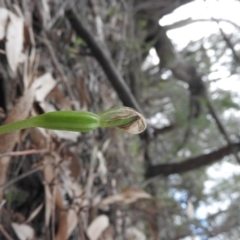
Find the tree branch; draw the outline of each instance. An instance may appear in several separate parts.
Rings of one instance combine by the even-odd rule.
[[[153,136],[155,137],[159,135],[160,134],[164,134],[173,130],[176,126],[174,124],[170,124],[161,128],[153,128]]]
[[[235,149],[233,144],[229,136],[228,135],[228,134],[220,120],[210,100],[208,98],[207,100],[207,105],[210,113],[212,117],[213,117],[220,132],[224,137],[227,142],[229,147],[231,148],[232,152],[236,159],[239,164],[240,164],[240,160],[238,154]]]
[[[240,152],[240,142],[238,143],[232,144],[232,146],[227,145],[227,146],[218,149],[209,153],[205,154],[195,157],[193,157],[178,163],[162,164],[148,166],[146,173],[146,178],[151,178],[159,175],[168,176],[172,174],[179,174],[183,173],[203,167],[214,163],[221,160],[223,157],[232,154],[232,150],[233,148],[235,152]]]
[[[196,110],[199,116],[198,112],[200,105],[199,99],[201,98],[206,99],[208,108],[210,113],[215,121],[218,128],[220,132],[224,137],[231,149],[232,144],[227,132],[224,127],[217,115],[216,111],[211,103],[209,98],[203,81],[202,82],[202,77],[198,72],[195,66],[188,62],[184,62],[179,54],[177,54],[173,45],[171,41],[167,36],[165,27],[159,27],[158,31],[154,37],[156,41],[155,45],[156,51],[161,61],[162,66],[171,70],[174,76],[178,79],[187,83],[188,83],[191,96],[191,101],[194,101],[191,107],[191,111]],[[240,163],[240,160],[236,152],[233,149],[232,152],[239,163]]]
[[[178,28],[180,28],[193,23],[200,22],[210,22],[214,20],[212,19],[196,19],[188,18],[183,20],[182,20],[169,25],[165,25],[164,28],[167,30],[172,30]],[[233,22],[229,20],[225,19],[215,19],[219,22],[226,22],[233,25],[233,26],[239,30],[240,30],[240,26]]]
[[[123,104],[127,106],[131,107],[137,110],[138,112],[143,113],[141,108],[132,93],[114,64],[108,52],[99,45],[93,36],[83,24],[78,14],[76,14],[74,9],[71,7],[64,12],[69,21],[72,27],[76,32],[78,36],[82,38],[87,44],[91,50],[94,56],[97,60],[103,69],[105,73],[119,97]],[[144,137],[147,141],[151,135],[148,128],[139,136]]]
[[[222,28],[221,28],[219,24],[219,20],[218,19],[214,19],[213,17],[213,19],[218,25],[219,30],[223,38],[226,43],[226,44],[230,49],[232,52],[234,58],[236,62],[236,64],[237,62],[239,66],[240,64],[240,59],[234,48],[234,47],[231,42],[230,40],[224,32]]]
[[[135,6],[134,11],[138,13],[140,12],[143,16],[143,11],[147,17],[154,18],[159,20],[161,18],[165,15],[169,14],[179,7],[183,5],[193,1],[194,0],[181,0],[175,1],[177,0],[160,1],[150,0],[152,1],[139,0],[135,1]]]
[[[123,103],[125,105],[134,108],[138,111],[142,113],[142,110],[134,97],[131,92],[124,80],[121,76],[114,64],[113,61],[109,55],[97,42],[93,36],[83,24],[79,16],[79,14],[76,14],[74,9],[70,8],[65,13],[72,27],[76,32],[78,36],[82,38],[87,44],[91,50],[94,56],[102,67],[109,80],[116,91],[119,97]]]

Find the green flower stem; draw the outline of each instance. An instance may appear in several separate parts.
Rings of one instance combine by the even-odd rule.
[[[47,129],[58,130],[62,130],[82,132],[86,132],[95,129],[99,127],[99,118],[96,114],[89,112],[61,111],[51,112],[47,113],[34,117],[24,120],[12,123],[6,125],[0,126],[0,134],[6,133],[14,131],[28,128],[33,127],[38,127]]]
[[[133,133],[133,132],[129,131],[131,124],[136,124],[136,121],[139,120],[139,114],[135,110],[125,107],[117,107],[112,109],[105,111],[97,115],[91,112],[81,111],[80,112],[74,111],[61,111],[46,113],[38,116],[12,123],[0,126],[0,135],[18,130],[34,127],[38,127],[47,129],[58,130],[74,131],[79,132],[86,132],[101,127],[117,127],[125,130],[129,132]],[[134,133],[134,134],[138,133],[144,130],[146,128]]]

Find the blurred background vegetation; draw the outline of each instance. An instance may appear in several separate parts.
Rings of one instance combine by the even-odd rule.
[[[148,122],[148,129],[140,136],[133,136],[115,129],[99,129],[85,134],[34,129],[0,136],[0,204],[1,210],[0,239],[79,239],[83,240],[112,239],[137,239],[186,240],[223,239],[236,240],[240,239],[239,215],[240,137],[239,133],[240,99],[240,53],[240,22],[239,18],[240,2],[235,0],[144,0],[68,0],[0,0],[0,119],[3,124],[51,111],[68,110],[100,112],[117,105],[124,105],[134,108],[143,114]]]

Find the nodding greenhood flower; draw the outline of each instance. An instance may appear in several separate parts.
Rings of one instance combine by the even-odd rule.
[[[101,127],[116,127],[123,130],[133,134],[138,134],[145,130],[147,125],[146,121],[142,115],[133,109],[126,107],[116,107],[109,110],[103,112],[99,114],[95,114],[91,112],[81,111],[80,112],[74,111],[63,111],[51,112],[47,113],[34,117],[24,120],[0,126],[0,135],[6,133],[28,128],[34,127],[38,127],[47,129],[58,130],[74,131],[79,132],[86,132]]]
[[[120,107],[116,107],[109,110],[103,112],[99,114],[100,122],[101,127],[116,127],[125,131],[132,134],[138,134],[142,132],[146,129],[147,125],[145,118],[139,113],[135,110],[131,108],[122,106]]]

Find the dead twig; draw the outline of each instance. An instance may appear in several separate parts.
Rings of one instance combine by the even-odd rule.
[[[43,33],[43,38],[38,38],[44,43],[48,50],[53,64],[56,69],[56,70],[62,81],[62,82],[66,88],[67,91],[69,96],[72,101],[74,100],[74,94],[73,94],[71,86],[70,86],[68,78],[67,78],[62,69],[64,68],[60,65],[60,64],[56,56],[54,49],[52,45],[48,39],[45,33]]]
[[[42,149],[38,150],[36,149],[32,149],[30,150],[18,151],[12,152],[8,152],[2,153],[0,154],[0,158],[7,156],[22,156],[27,155],[38,154],[49,153],[50,150],[48,149]]]
[[[11,237],[6,231],[0,223],[0,232],[4,235],[7,240],[13,240],[13,238],[11,238]]]
[[[93,198],[92,194],[92,190],[94,179],[94,171],[96,164],[98,148],[96,144],[93,149],[91,159],[89,168],[89,172],[88,176],[85,190],[86,194],[86,198],[89,204],[89,206]],[[90,214],[86,213],[86,218],[85,216],[86,221],[83,223],[85,230],[87,227],[87,222],[89,222],[89,215]]]
[[[81,213],[79,213],[79,217],[78,221],[79,219],[78,224],[78,228],[80,237],[82,240],[86,240],[86,236],[85,238],[83,223],[81,217]]]
[[[15,178],[9,181],[4,184],[0,185],[0,189],[2,189],[6,188],[20,180],[40,170],[44,168],[48,165],[52,164],[54,162],[50,162],[48,163],[47,163],[43,165],[37,167],[23,174],[22,174]]]
[[[69,3],[68,1],[64,1],[61,5],[56,13],[49,22],[48,24],[47,22],[46,30],[50,30],[56,23],[59,19],[60,18],[64,15],[64,11],[66,7]]]

